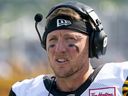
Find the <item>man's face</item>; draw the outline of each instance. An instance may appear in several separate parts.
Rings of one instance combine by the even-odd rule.
[[[88,54],[88,36],[85,35],[81,33],[72,31],[70,30],[66,30],[62,29],[64,30],[56,30],[48,34],[46,42],[47,48],[48,57],[50,62],[51,67],[53,70],[56,76],[59,77],[64,78],[69,77],[82,70],[87,70],[85,69],[88,65],[87,66]]]

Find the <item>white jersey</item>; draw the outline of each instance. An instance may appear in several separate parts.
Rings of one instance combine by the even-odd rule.
[[[65,93],[66,92],[57,91],[53,88],[50,93],[51,93],[50,96],[119,96],[123,96],[123,94],[122,90],[124,85],[128,87],[128,62],[124,62],[122,63],[108,63],[106,64],[97,72],[96,76],[94,76],[94,72],[90,78],[94,77],[93,78],[95,79],[90,79],[93,81],[87,81],[79,88],[78,89],[76,93],[75,92],[75,91],[70,93],[66,93],[68,95],[65,95]],[[47,87],[51,85],[47,85],[47,80],[43,78],[48,77],[44,75],[41,75],[37,77],[32,79],[27,79],[21,82],[19,82],[15,83],[12,87],[12,92],[16,94],[14,95],[8,95],[11,96],[48,96],[49,92],[49,87]],[[128,89],[127,92],[128,94]],[[49,81],[51,81],[50,79]],[[128,96],[127,94],[126,96]]]

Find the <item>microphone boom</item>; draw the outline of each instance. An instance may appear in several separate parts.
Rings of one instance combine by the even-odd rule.
[[[34,18],[35,22],[35,28],[36,30],[41,43],[42,45],[42,41],[40,33],[37,26],[39,22],[43,19],[43,15],[39,13],[37,14],[36,14]]]

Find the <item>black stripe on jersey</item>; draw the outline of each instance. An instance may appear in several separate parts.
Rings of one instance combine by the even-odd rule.
[[[127,77],[123,85],[122,90],[123,96],[128,96],[128,77]]]
[[[16,94],[11,90],[13,89],[11,89],[8,96],[16,96]]]
[[[75,94],[70,96],[80,96],[90,85],[94,80],[97,75],[103,66],[102,64],[101,66],[100,66],[94,70],[94,71],[85,82],[85,83],[80,86],[77,90],[69,92],[63,92],[58,89],[57,88],[55,79],[53,82],[52,77],[48,76],[46,76],[43,78],[44,82],[44,84],[47,90],[51,89],[50,92],[52,94],[55,96],[66,96],[71,94]],[[50,88],[50,87],[52,83],[52,88]]]

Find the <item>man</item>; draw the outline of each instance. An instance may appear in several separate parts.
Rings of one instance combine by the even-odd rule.
[[[91,65],[89,59],[94,57],[98,58],[100,55],[104,55],[106,50],[107,44],[107,36],[103,30],[103,27],[98,17],[95,13],[93,9],[88,6],[78,2],[72,1],[71,2],[67,2],[59,4],[53,7],[48,14],[46,24],[45,31],[43,36],[41,40],[41,43],[43,47],[47,52],[51,68],[52,68],[55,75],[53,76],[45,75],[41,75],[35,78],[31,79],[27,79],[21,82],[18,82],[13,85],[11,90],[9,96],[122,96],[124,93],[124,96],[128,96],[128,91],[127,87],[128,83],[128,67],[127,62],[123,62],[122,64],[118,63],[113,63],[105,64],[104,66],[100,66],[94,70]]]

